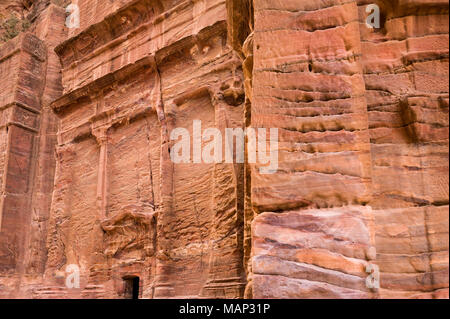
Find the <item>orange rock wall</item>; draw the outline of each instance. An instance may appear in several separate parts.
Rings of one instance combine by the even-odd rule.
[[[134,1],[126,4],[113,15],[107,16],[59,45],[55,50],[61,57],[64,94],[51,105],[60,118],[57,152],[57,162],[47,244],[49,251],[45,274],[46,280],[55,281],[49,289],[53,296],[72,294],[72,291],[58,292],[57,275],[69,264],[80,265],[82,276],[81,297],[122,297],[124,277],[139,276],[142,284],[141,296],[146,298],[161,297],[241,297],[246,283],[241,254],[241,221],[243,193],[241,178],[243,166],[220,164],[197,165],[191,164],[173,165],[168,154],[168,131],[176,127],[191,128],[194,120],[201,120],[204,127],[238,127],[243,125],[242,107],[232,101],[225,102],[222,91],[236,86],[236,91],[243,96],[240,60],[227,45],[227,12],[225,1],[176,2],[166,8],[152,1]],[[80,6],[81,14],[92,7],[87,3]],[[95,17],[104,15],[99,10]]]
[[[448,2],[439,0],[427,1],[400,1],[379,1],[378,5],[386,13],[382,20],[383,28],[377,32],[368,32],[367,28],[361,27],[362,61],[364,73],[371,145],[373,198],[370,205],[374,211],[377,260],[381,273],[380,297],[444,297],[448,298],[448,200],[449,196],[448,161],[448,134],[449,76],[448,53],[449,48],[448,25]],[[364,21],[364,1],[359,1],[360,22]]]
[[[50,108],[50,103],[62,93],[60,74],[60,62],[53,49],[65,36],[64,28],[60,26],[64,21],[64,10],[55,6],[49,6],[46,11],[37,17],[27,33],[23,34],[1,46],[0,53],[1,82],[2,92],[0,100],[2,138],[0,144],[2,148],[0,176],[2,187],[1,225],[0,229],[1,243],[1,297],[23,297],[23,293],[19,287],[28,284],[32,286],[41,282],[47,258],[46,238],[48,221],[53,190],[53,180],[55,163],[54,150],[56,141],[57,117]]]
[[[80,7],[80,28],[65,28],[65,9],[44,1],[35,1],[30,8],[32,24],[28,31],[0,46],[0,288],[0,298],[128,298],[127,280],[139,276],[139,297],[145,298],[448,298],[448,2],[437,0],[356,1],[240,0],[73,0]],[[193,136],[193,120],[202,120],[202,128],[215,127],[224,134],[225,128],[279,128],[279,168],[274,175],[261,175],[258,164],[175,164],[170,160],[171,130],[182,126]],[[374,3],[381,7],[381,29],[366,27],[366,5]],[[68,265],[80,266],[80,288],[69,288],[64,284]],[[381,289],[366,287],[367,265],[379,265]]]
[[[448,297],[448,3],[444,1],[378,1],[382,14],[381,30],[367,28],[365,8],[371,1],[304,1],[254,1],[255,18],[252,123],[256,127],[279,127],[282,131],[280,139],[280,171],[268,178],[254,170],[252,176],[252,205],[257,215],[252,225],[253,257],[253,296],[283,298],[329,297],[333,298]],[[381,290],[370,290],[365,287],[366,267],[368,262],[380,265]]]
[[[2,194],[0,210],[1,214],[1,265],[2,271],[14,273],[15,269],[23,266],[21,261],[24,257],[25,252],[23,248],[24,236],[20,236],[20,228],[30,223],[31,199],[32,190],[30,186],[34,169],[34,161],[37,155],[34,151],[34,147],[37,130],[39,124],[38,119],[41,112],[40,99],[44,85],[44,78],[46,62],[46,51],[43,42],[31,34],[24,34],[1,47],[0,55],[2,60],[2,86],[5,90],[1,97],[2,163]]]

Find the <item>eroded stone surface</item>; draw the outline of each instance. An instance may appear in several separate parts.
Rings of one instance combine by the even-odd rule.
[[[28,31],[0,46],[0,185],[0,298],[130,298],[130,281],[139,276],[140,298],[448,298],[448,2],[440,0],[414,1],[182,0],[134,0],[108,1],[79,0],[80,28],[66,29],[64,9],[58,1],[31,1],[24,7],[8,9],[31,21]],[[170,131],[177,127],[185,128],[193,135],[193,120],[201,120],[203,128],[215,127],[224,134],[225,128],[279,128],[279,168],[274,175],[261,175],[258,164],[174,164],[170,159]],[[380,30],[366,27],[366,5],[379,4],[382,13]],[[79,289],[65,286],[66,268],[76,264],[82,273]],[[379,265],[381,289],[368,289],[366,266]]]
[[[331,263],[318,264],[317,259],[311,258],[303,265],[301,260],[289,260],[280,282],[272,272],[266,251],[257,250],[260,239],[253,235],[254,272],[253,291],[255,297],[363,297],[408,297],[427,298],[448,296],[448,23],[448,4],[443,1],[376,1],[382,12],[382,29],[366,28],[366,6],[373,1],[309,1],[300,3],[293,1],[255,1],[255,28],[257,32],[253,84],[252,122],[266,127],[277,126],[283,129],[280,148],[282,171],[268,179],[254,171],[252,178],[252,204],[256,211],[276,211],[281,220],[291,221],[293,208],[321,208],[320,213],[339,208],[351,213],[351,205],[358,204],[371,207],[372,227],[358,229],[374,238],[377,258],[370,262],[379,265],[381,273],[381,289],[373,292],[349,291],[345,279],[352,266],[340,261],[342,282],[334,285],[318,283],[322,275],[306,277],[314,265],[324,274],[334,270],[331,257],[323,258]],[[318,230],[312,228],[305,237],[286,249],[292,254],[310,244]],[[265,213],[256,217],[253,226],[254,232],[270,226]],[[336,254],[339,259],[346,255],[332,244],[337,244],[336,239],[326,246],[326,254]],[[278,247],[282,242],[271,241],[272,232],[261,236],[269,247]],[[309,209],[295,213],[306,218]],[[344,223],[340,231],[352,226]],[[364,270],[360,269],[359,277],[364,275]]]

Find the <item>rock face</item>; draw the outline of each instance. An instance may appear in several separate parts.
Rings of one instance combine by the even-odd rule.
[[[448,298],[448,105],[448,2],[440,0],[351,1],[245,0],[78,0],[79,28],[67,28],[64,1],[27,1],[29,29],[0,46],[0,298],[130,298],[137,287],[139,298]],[[260,164],[252,164],[246,148],[245,163],[173,163],[171,131],[182,127],[194,137],[198,119],[203,128],[217,128],[225,137],[225,128],[278,128],[278,167],[274,174],[262,174]],[[366,7],[375,3],[380,9],[380,28],[368,28]],[[80,287],[68,287],[66,279],[74,267],[80,271]],[[369,268],[380,282],[379,288],[368,285]]]
[[[253,297],[422,297],[427,298],[448,296],[448,5],[445,1],[374,1],[382,9],[380,30],[366,27],[366,8],[372,1],[268,1],[255,1],[255,41],[253,80],[252,125],[267,127],[280,126],[280,171],[268,178],[253,172],[252,177],[252,206],[258,213],[253,223]],[[381,290],[368,292],[363,284],[367,260],[380,267]]]

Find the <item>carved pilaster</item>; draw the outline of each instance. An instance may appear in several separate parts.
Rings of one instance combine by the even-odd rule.
[[[108,158],[108,128],[92,129],[92,133],[95,137],[100,147],[99,163],[98,170],[97,195],[97,207],[100,221],[107,217],[107,206],[108,184],[108,176],[107,172]]]
[[[242,296],[246,284],[242,262],[242,227],[243,205],[243,163],[236,163],[236,148],[233,155],[234,163],[216,163],[214,169],[214,185],[213,192],[215,217],[212,224],[214,228],[211,233],[213,242],[211,251],[209,267],[209,277],[201,296],[225,298],[232,296]],[[243,91],[241,78],[237,77],[225,82],[217,89],[210,91],[212,103],[215,109],[215,127],[219,129],[225,137],[225,128],[243,128],[242,113]]]
[[[172,297],[173,288],[170,282],[171,269],[168,261],[169,257],[169,252],[171,248],[171,243],[166,234],[170,231],[167,226],[171,224],[173,216],[173,164],[170,158],[170,130],[173,125],[172,120],[172,116],[166,113],[164,104],[162,99],[161,86],[161,80],[158,68],[155,61],[155,86],[152,91],[152,102],[156,110],[158,119],[161,126],[161,141],[160,170],[161,182],[160,186],[161,196],[161,205],[157,211],[158,215],[156,230],[158,237],[156,252],[156,262],[154,281],[154,298]]]

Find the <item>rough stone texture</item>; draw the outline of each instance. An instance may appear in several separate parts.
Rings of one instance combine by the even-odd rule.
[[[421,298],[448,297],[448,3],[444,1],[375,1],[382,8],[382,29],[367,29],[365,7],[374,1],[260,1],[255,1],[255,41],[253,81],[252,126],[282,128],[280,151],[281,171],[267,178],[252,170],[252,204],[257,216],[253,223],[253,297],[354,297],[383,298],[414,297]],[[381,290],[368,291],[358,278],[366,277],[364,263],[369,261],[380,266]],[[372,216],[369,224],[346,217],[339,217],[338,230],[330,231],[327,224],[334,220],[326,214],[351,214],[354,210]],[[374,244],[376,255],[344,251],[341,246],[348,242],[368,249]],[[329,243],[314,238],[328,235],[335,239]]]
[[[448,1],[437,0],[427,1],[399,1],[392,2],[382,1],[377,2],[385,13],[384,28],[378,32],[367,32],[367,28],[361,28],[362,58],[366,88],[372,161],[373,198],[370,205],[374,211],[377,260],[381,273],[380,297],[415,297],[419,298],[448,297],[448,200],[449,196],[448,159],[448,136],[449,74]],[[363,1],[359,1],[360,21],[364,21]]]
[[[281,214],[277,213],[263,213],[256,218],[253,225],[253,294],[259,298],[370,298],[371,294],[366,287],[366,276],[365,271],[374,241],[370,236],[371,218],[372,212],[370,208],[357,206],[329,209],[285,212]]]
[[[0,298],[129,298],[131,278],[139,277],[139,297],[148,298],[448,298],[448,2],[440,0],[351,1],[285,0],[77,0],[80,11],[80,29],[66,29],[63,1],[33,1],[10,7],[11,1],[0,2],[1,12],[18,11],[32,23],[27,31],[0,46]],[[261,175],[258,164],[174,164],[170,159],[170,131],[179,126],[187,129],[193,135],[193,120],[201,120],[203,129],[214,127],[224,134],[225,128],[279,128],[279,169],[274,175]],[[365,25],[367,4],[378,3],[382,13],[382,29],[370,29]],[[81,286],[73,289],[65,287],[66,266],[76,263],[81,269]],[[381,289],[366,288],[366,267],[373,263],[380,267]]]
[[[51,5],[41,14],[37,16],[28,33],[17,37],[0,47],[0,65],[2,77],[1,84],[2,89],[1,100],[2,161],[0,178],[2,185],[1,227],[0,231],[2,252],[1,265],[2,263],[0,297],[23,297],[19,287],[29,281],[32,285],[41,283],[47,257],[46,241],[47,227],[53,190],[53,179],[55,163],[54,150],[56,141],[57,119],[49,104],[62,93],[59,60],[53,49],[65,36],[64,29],[61,25],[65,17],[63,9]]]
[[[46,51],[43,42],[28,32],[1,47],[0,55],[2,59],[2,86],[4,90],[0,101],[2,111],[1,116],[2,144],[2,193],[0,213],[2,218],[1,231],[1,266],[2,272],[13,272],[16,268],[21,266],[21,261],[24,257],[25,252],[22,247],[24,239],[20,234],[19,229],[30,223],[31,197],[30,181],[34,170],[34,160],[37,156],[34,151],[34,143],[37,132],[38,118],[41,111],[40,98],[43,90],[46,58]],[[12,73],[17,70],[16,74]]]

